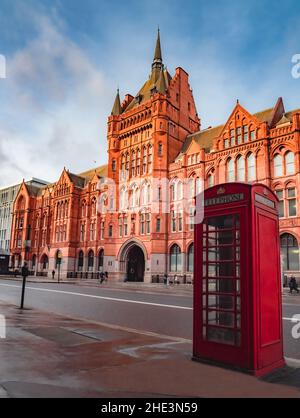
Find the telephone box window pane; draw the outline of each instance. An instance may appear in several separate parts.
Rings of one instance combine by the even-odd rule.
[[[234,313],[228,312],[213,311],[209,311],[208,314],[208,324],[211,325],[219,325],[233,328],[235,324],[235,318]],[[203,312],[206,314],[206,311]]]
[[[234,298],[233,296],[223,295],[209,295],[208,304],[209,308],[218,308],[222,307],[222,309],[227,310],[233,310],[234,308]]]
[[[236,307],[237,311],[240,311],[241,307],[241,301],[239,295],[236,299]]]
[[[205,293],[202,298],[202,302],[203,308],[205,308],[207,304],[207,300],[206,295]]]
[[[233,279],[208,279],[208,292],[211,293],[235,293],[236,286],[235,284],[237,281]]]
[[[203,293],[206,293],[207,292],[207,288],[206,285],[207,287],[207,282],[205,278],[203,281],[202,287],[203,286],[202,290],[203,288]]]
[[[209,341],[221,343],[225,344],[234,345],[235,343],[235,334],[234,330],[229,329],[225,329],[212,327],[208,327],[207,332],[207,340]]]
[[[240,330],[241,326],[241,316],[239,313],[237,316],[237,328],[239,328]]]
[[[239,294],[240,294],[240,280],[236,280],[236,293]]]

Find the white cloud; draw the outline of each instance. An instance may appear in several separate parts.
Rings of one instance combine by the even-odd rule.
[[[76,172],[92,167],[94,159],[99,164],[106,162],[106,153],[98,152],[106,146],[106,116],[111,104],[111,90],[102,74],[91,62],[87,54],[58,30],[54,23],[41,15],[38,25],[38,36],[8,59],[8,77],[5,81],[3,99],[1,105],[3,112],[0,118],[0,186],[20,181],[22,177],[34,176],[48,180],[56,180],[64,166]]]

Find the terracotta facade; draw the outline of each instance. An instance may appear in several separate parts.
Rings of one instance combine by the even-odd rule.
[[[280,97],[274,107],[252,115],[237,102],[225,125],[202,130],[186,70],[178,67],[173,78],[163,65],[160,40],[158,35],[150,76],[136,96],[126,95],[122,103],[118,92],[108,123],[107,143],[108,147],[108,165],[76,176],[64,169],[58,182],[38,190],[23,183],[15,200],[11,244],[12,265],[20,257],[29,261],[30,268],[38,275],[50,275],[53,269],[64,277],[97,278],[100,271],[107,271],[111,280],[150,281],[162,280],[165,274],[181,281],[191,281],[193,274],[193,229],[194,197],[204,187],[235,181],[264,183],[276,191],[280,201],[280,230],[282,246],[283,271],[299,271],[300,218],[298,205],[300,165],[300,110],[285,112],[283,101]]]

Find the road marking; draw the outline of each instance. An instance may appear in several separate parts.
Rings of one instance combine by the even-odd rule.
[[[98,299],[119,302],[123,302],[128,303],[139,304],[151,306],[163,307],[175,309],[190,310],[194,309],[191,307],[185,307],[176,305],[162,304],[150,302],[138,301],[127,299],[109,297],[96,295],[86,294],[82,293],[51,289],[43,288],[39,288],[27,286],[26,290],[27,289],[31,290],[47,292],[54,293],[68,294],[68,295],[88,297]],[[0,286],[12,287],[16,288],[20,288],[22,286],[18,285],[6,284],[0,283]],[[293,318],[283,317],[283,320],[294,322],[298,322],[298,320]]]
[[[58,290],[43,288],[38,288],[27,286],[26,289],[31,290],[45,292],[65,294],[76,296],[88,297],[91,298],[105,300],[109,301],[129,303],[160,307],[185,310],[193,310],[193,308],[191,307],[186,307],[174,305],[162,304],[150,302],[138,301],[127,299],[108,297],[96,295],[87,294],[74,292]],[[0,286],[12,287],[16,288],[20,288],[22,286],[6,284],[1,284],[0,282]]]

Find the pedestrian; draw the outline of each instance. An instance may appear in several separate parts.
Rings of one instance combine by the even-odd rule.
[[[23,309],[24,305],[24,299],[25,291],[26,279],[29,275],[29,271],[28,267],[27,262],[24,262],[24,264],[21,270],[21,274],[23,278],[22,289],[21,299],[21,303],[20,308]]]
[[[169,277],[167,273],[165,273],[164,276],[164,283],[167,288],[169,285]]]
[[[105,280],[105,276],[103,272],[101,272],[100,275],[100,284],[102,284]]]
[[[24,262],[24,264],[21,271],[21,274],[23,278],[27,278],[29,275],[29,271],[27,262]]]
[[[299,292],[298,285],[295,277],[293,276],[291,276],[289,283],[289,284],[290,291],[291,295],[294,289],[298,294]]]
[[[52,273],[52,278],[54,281],[55,277],[55,270],[53,270]]]

